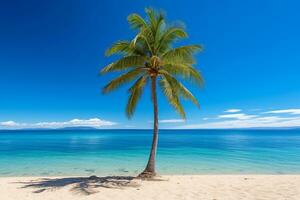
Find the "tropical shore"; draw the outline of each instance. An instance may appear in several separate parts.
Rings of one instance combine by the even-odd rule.
[[[190,199],[213,200],[235,200],[239,199],[256,200],[300,200],[300,175],[187,175],[183,176],[175,175],[171,176],[163,176],[151,181],[136,180],[131,177],[118,177],[114,176],[110,177],[51,177],[47,178],[33,177],[4,177],[0,178],[0,197],[4,200],[58,200],[62,199],[67,200],[91,199],[90,200],[99,199],[104,200],[108,199],[137,200],[141,199],[146,200],[150,199],[161,200],[171,199],[174,200]]]

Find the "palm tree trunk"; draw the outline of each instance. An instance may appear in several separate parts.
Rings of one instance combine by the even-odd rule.
[[[151,79],[151,88],[153,104],[154,114],[154,120],[153,137],[151,149],[149,159],[146,167],[144,170],[138,177],[143,178],[151,178],[156,175],[155,168],[155,161],[157,149],[158,137],[158,107],[156,89],[156,76],[152,76]]]

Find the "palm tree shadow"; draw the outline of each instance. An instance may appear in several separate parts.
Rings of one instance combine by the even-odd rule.
[[[17,182],[25,185],[20,188],[32,188],[37,189],[32,192],[35,193],[40,193],[45,191],[49,191],[62,188],[68,186],[70,186],[73,192],[86,195],[90,195],[98,192],[96,188],[108,188],[121,189],[125,187],[137,187],[140,185],[132,180],[135,178],[131,176],[107,176],[103,177],[91,176],[89,177],[81,177],[59,178],[46,178],[25,182]]]

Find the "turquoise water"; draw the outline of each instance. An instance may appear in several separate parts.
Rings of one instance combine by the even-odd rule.
[[[0,131],[0,176],[55,176],[78,175],[134,175],[141,171],[147,162],[152,136],[151,130],[63,130],[54,131]],[[161,130],[159,134],[159,146],[157,160],[158,173],[163,174],[281,174],[300,174],[300,130]]]

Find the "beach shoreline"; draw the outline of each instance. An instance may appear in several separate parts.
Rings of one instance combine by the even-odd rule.
[[[1,199],[10,200],[15,200],[19,199],[26,200],[36,200],[41,199],[45,200],[60,199],[68,200],[91,199],[113,199],[136,200],[141,199],[146,200],[154,199],[158,200],[163,199],[170,199],[179,200],[183,199],[220,200],[233,200],[237,199],[258,200],[258,199],[265,200],[281,200],[285,199],[292,200],[300,199],[300,175],[248,175],[243,175],[165,175],[157,177],[155,180],[149,181],[135,179],[130,176],[113,176],[99,177],[95,176],[87,177],[8,177],[0,177],[0,195]]]

